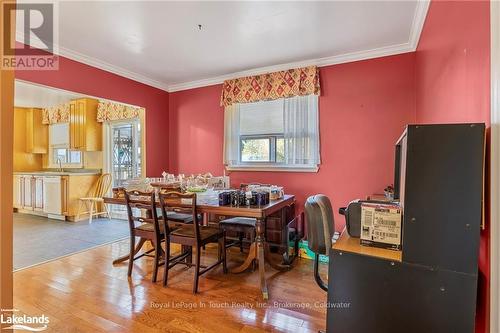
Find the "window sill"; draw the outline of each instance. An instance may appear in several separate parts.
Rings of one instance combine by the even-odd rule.
[[[227,166],[225,167],[227,171],[245,171],[268,172],[296,172],[317,173],[319,170],[319,166],[307,166],[301,167],[295,166],[291,167],[283,166],[258,166],[241,165],[237,166]]]

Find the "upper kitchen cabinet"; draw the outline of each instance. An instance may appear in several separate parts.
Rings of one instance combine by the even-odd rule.
[[[70,149],[86,151],[98,151],[102,150],[102,124],[97,121],[97,113],[98,101],[90,98],[83,98],[79,99],[73,100],[70,103],[70,130],[69,147]]]
[[[26,153],[45,154],[48,152],[48,126],[43,124],[42,123],[42,110],[37,108],[25,108],[26,122]]]

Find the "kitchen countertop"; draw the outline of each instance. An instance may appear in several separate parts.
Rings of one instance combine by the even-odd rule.
[[[69,171],[71,172],[65,171],[35,171],[17,172],[12,173],[15,175],[31,175],[52,176],[80,176],[97,175],[101,174],[101,171],[97,170],[87,170],[83,171]]]

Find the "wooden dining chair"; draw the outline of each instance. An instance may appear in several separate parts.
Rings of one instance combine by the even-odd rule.
[[[98,179],[93,187],[93,193],[88,197],[79,198],[79,206],[76,218],[76,222],[80,219],[81,211],[83,206],[86,206],[87,211],[85,213],[89,213],[89,224],[92,223],[92,217],[106,214],[110,220],[111,218],[108,207],[103,198],[108,191],[111,185],[111,174],[107,173],[103,173]]]
[[[222,229],[206,226],[200,226],[197,215],[196,208],[196,194],[184,194],[177,192],[159,192],[159,199],[162,213],[163,227],[165,231],[165,247],[166,251],[165,258],[165,267],[163,281],[163,286],[167,286],[168,277],[168,273],[171,268],[180,263],[187,264],[181,260],[192,254],[192,248],[196,248],[195,263],[195,272],[193,286],[193,293],[198,293],[198,286],[199,276],[214,268],[222,263],[224,274],[227,273],[226,260],[225,234]],[[207,267],[200,266],[201,252],[201,248],[210,243],[218,243],[218,261]],[[175,229],[170,228],[167,211],[171,211],[183,214],[190,214],[194,223],[182,225]],[[190,249],[191,253],[183,253],[177,258],[170,258],[170,243],[180,244]]]
[[[156,282],[157,278],[158,268],[161,264],[161,260],[163,255],[163,251],[161,247],[161,243],[165,235],[163,224],[159,223],[156,209],[155,192],[144,192],[133,190],[131,191],[125,191],[125,198],[129,223],[130,237],[130,253],[128,267],[128,276],[131,277],[134,261],[144,256],[153,257],[154,263],[152,277],[152,283]],[[137,236],[143,240],[147,240],[151,242],[154,248],[147,251],[135,257],[135,241]],[[149,255],[154,251],[154,256]],[[151,216],[146,218],[142,215]]]
[[[178,211],[174,211],[174,208],[170,207],[166,212],[168,219],[170,227],[174,227],[181,226],[185,224],[193,223],[193,217],[191,213],[183,213]],[[182,193],[180,187],[178,186],[162,185],[159,189],[159,193],[164,193],[173,192]],[[160,209],[160,217],[163,214]]]

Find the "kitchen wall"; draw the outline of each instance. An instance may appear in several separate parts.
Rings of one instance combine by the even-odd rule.
[[[14,136],[13,159],[13,172],[22,171],[37,171],[42,169],[43,159],[43,154],[34,154],[26,152],[26,109],[22,108],[14,108]]]
[[[168,164],[168,93],[164,91],[84,64],[60,56],[59,71],[15,71],[16,79],[20,79],[91,96],[103,98],[144,107],[146,111],[146,153],[147,175],[157,177],[167,168]]]
[[[485,122],[489,132],[490,122],[490,22],[489,1],[432,1],[428,13],[416,53],[416,118],[419,123]],[[489,252],[489,228],[481,232],[479,267],[480,267],[476,332],[488,332],[490,259]],[[486,225],[489,226],[489,189],[486,187]],[[489,159],[487,155],[487,167],[489,171]],[[489,147],[489,134],[487,135],[487,144]]]
[[[242,182],[254,181],[284,185],[286,192],[297,195],[298,206],[301,210],[307,196],[322,192],[331,198],[335,210],[356,198],[364,198],[368,195],[382,192],[384,187],[393,182],[394,144],[406,125],[415,121],[415,104],[414,53],[324,67],[320,69],[322,92],[320,99],[321,166],[318,173],[262,172],[233,172],[229,175],[234,186]],[[220,176],[223,172],[223,109],[219,106],[221,85],[207,87],[171,93],[169,99],[169,149],[170,153],[169,170],[174,173],[188,173],[210,172]],[[341,231],[345,223],[343,217],[336,214],[336,229]]]

